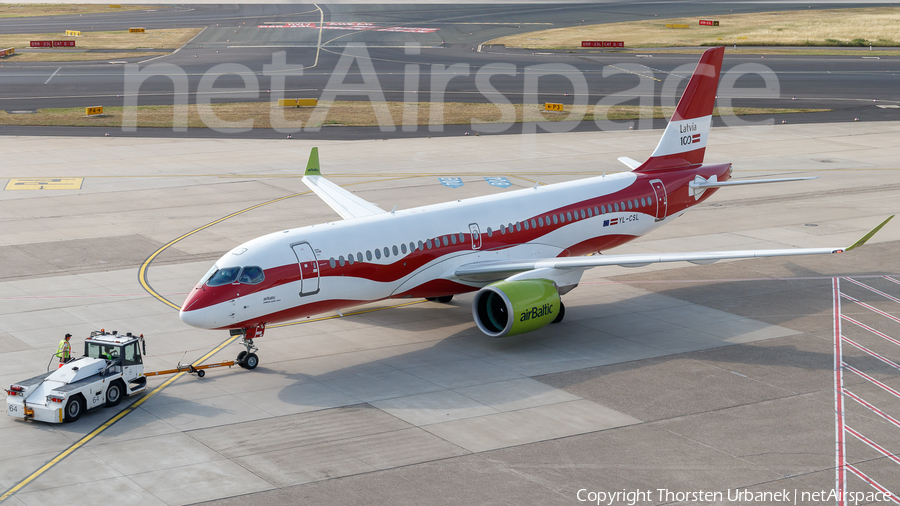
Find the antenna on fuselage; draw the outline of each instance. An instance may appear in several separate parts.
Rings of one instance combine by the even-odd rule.
[[[392,213],[393,215],[396,210],[397,208],[396,204],[391,211],[391,215]]]

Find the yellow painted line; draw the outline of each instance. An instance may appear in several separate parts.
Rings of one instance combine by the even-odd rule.
[[[6,491],[0,498],[0,504],[33,481],[100,434],[132,412],[142,404],[179,379],[188,372],[184,371],[175,375],[146,395],[139,399],[73,444],[27,477]],[[192,364],[196,367],[241,336],[232,336]]]
[[[81,189],[84,178],[77,178],[24,178],[10,179],[4,190],[76,190]]]

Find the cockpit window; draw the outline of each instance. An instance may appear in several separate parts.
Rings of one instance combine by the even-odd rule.
[[[264,272],[260,267],[252,266],[250,267],[245,267],[242,272],[240,278],[240,283],[247,284],[256,284],[261,283],[264,279]]]
[[[228,268],[220,269],[213,274],[207,282],[207,286],[212,287],[220,286],[232,283],[236,281],[241,270],[240,266]]]

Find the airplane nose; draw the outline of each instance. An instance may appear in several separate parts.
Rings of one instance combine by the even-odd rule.
[[[201,328],[210,328],[208,320],[205,316],[206,311],[201,309],[202,310],[180,311],[179,316],[182,322],[194,327]]]

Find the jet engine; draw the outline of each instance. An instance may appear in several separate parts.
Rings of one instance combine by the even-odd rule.
[[[505,337],[533,331],[555,321],[561,321],[564,311],[556,284],[551,281],[543,279],[528,279],[526,280],[500,281],[484,287],[476,293],[473,303],[473,317],[480,330],[487,335],[493,337]]]

